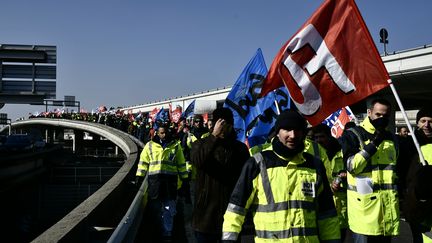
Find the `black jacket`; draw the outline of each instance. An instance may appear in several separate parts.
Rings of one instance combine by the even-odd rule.
[[[419,224],[425,221],[428,221],[428,230],[430,230],[430,225],[432,221],[432,166],[430,165],[424,166],[420,163],[418,154],[413,142],[412,143],[411,137],[404,149],[406,154],[405,158],[407,159],[405,168],[406,168],[404,177],[405,181],[404,197],[403,210],[407,220],[412,224]],[[423,132],[419,130],[415,130],[415,133],[420,146],[427,144],[432,142],[431,140],[426,138]],[[427,164],[431,164],[429,160]]]
[[[212,135],[197,141],[192,144],[191,155],[191,162],[197,169],[195,203],[192,221],[192,226],[194,230],[205,233],[211,233],[218,234],[222,232],[223,216],[227,207],[229,200],[231,194],[240,174],[245,161],[249,158],[249,153],[246,145],[238,141],[234,138],[220,139]]]

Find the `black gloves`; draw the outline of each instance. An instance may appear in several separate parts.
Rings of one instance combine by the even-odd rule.
[[[135,179],[135,185],[139,187],[140,187],[143,182],[144,178],[145,177],[139,176],[138,175]]]
[[[376,130],[375,135],[376,136],[372,139],[372,143],[377,147],[383,142],[386,137],[386,132],[384,131]]]

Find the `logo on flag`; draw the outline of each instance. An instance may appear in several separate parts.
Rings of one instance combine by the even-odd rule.
[[[308,120],[313,125],[318,124],[335,111],[344,106],[355,103],[388,86],[389,76],[357,7],[353,0],[327,0],[319,8],[291,39],[284,45],[276,56],[273,62],[263,86],[261,95],[264,95],[277,88],[284,85],[288,88],[292,99],[297,108]]]
[[[267,140],[269,134],[275,123],[278,113],[290,108],[290,98],[287,90],[284,86],[266,95],[263,100],[266,100],[273,103],[256,118],[256,122],[252,122],[248,127],[249,134],[248,137],[248,143],[250,147],[265,143]],[[276,107],[276,102],[277,104],[278,107]]]
[[[338,138],[341,136],[345,128],[345,124],[355,119],[354,115],[348,106],[343,108],[342,108],[332,114],[326,119],[322,122],[325,124],[329,127],[331,128],[331,133],[333,137]]]

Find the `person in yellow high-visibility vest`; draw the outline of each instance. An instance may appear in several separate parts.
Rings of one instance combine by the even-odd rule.
[[[398,190],[397,189],[396,163],[398,155],[398,150],[396,146],[394,133],[386,130],[391,112],[391,105],[386,99],[374,99],[371,103],[367,111],[367,116],[361,124],[348,130],[344,131],[341,141],[342,142],[343,160],[346,164],[347,170],[347,179],[348,221],[350,230],[353,231],[353,236],[356,242],[391,242],[391,238],[398,235],[400,231]]]
[[[147,208],[151,211],[153,211],[151,215],[155,223],[155,234],[160,234],[159,240],[171,240],[173,227],[173,220],[176,213],[176,204],[178,184],[178,178],[185,180],[188,178],[184,156],[179,140],[172,140],[167,128],[163,126],[159,126],[157,130],[157,134],[145,145],[141,153],[136,175],[140,182],[148,174],[148,204]]]
[[[297,111],[285,110],[278,116],[275,126],[276,135],[271,142],[271,146],[256,154],[246,162],[232,194],[224,217],[222,237],[222,242],[233,242],[239,240],[239,235],[247,213],[252,212],[255,229],[255,242],[271,242],[275,241],[286,242],[340,242],[339,224],[324,166],[320,159],[304,151],[307,122]]]
[[[331,188],[332,188],[335,205],[338,215],[341,232],[341,241],[344,242],[348,226],[347,203],[347,191],[346,166],[343,161],[342,152],[341,147],[336,138],[331,135],[330,127],[322,123],[313,127],[312,128],[314,141],[322,146],[326,151],[327,156],[330,162],[330,167],[331,173],[329,179]]]

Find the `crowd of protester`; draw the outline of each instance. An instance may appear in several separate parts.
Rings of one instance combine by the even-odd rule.
[[[113,109],[105,112],[82,112],[78,113],[72,112],[73,113],[65,112],[43,112],[35,114],[29,114],[29,119],[36,118],[45,118],[62,119],[75,120],[98,123],[112,127],[132,135],[144,143],[148,142],[154,135],[154,129],[156,124],[162,124],[167,125],[171,130],[176,130],[174,134],[178,134],[179,125],[187,128],[192,126],[192,119],[186,120],[187,119],[182,119],[177,123],[170,121],[154,121],[150,118],[148,113],[132,114],[122,112],[122,111]]]
[[[217,108],[206,122],[201,115],[196,115],[191,119],[180,118],[178,122],[166,121],[154,121],[146,114],[131,115],[119,112],[91,113],[45,113],[34,117],[80,120],[108,125],[133,135],[146,144],[141,154],[137,172],[137,183],[141,183],[145,176],[149,176],[149,200],[144,220],[150,223],[146,237],[151,242],[240,242],[241,236],[247,232],[254,234],[256,242],[266,242],[272,239],[291,239],[295,242],[338,242],[345,239],[349,231],[355,242],[390,242],[392,238],[400,234],[400,215],[409,222],[414,242],[428,241],[425,232],[430,232],[432,224],[432,190],[430,186],[431,166],[421,166],[418,155],[406,127],[394,134],[388,131],[389,117],[393,111],[389,102],[382,99],[373,100],[367,111],[367,117],[360,124],[348,123],[341,137],[333,138],[328,126],[321,124],[307,129],[307,122],[298,112],[291,110],[284,111],[279,115],[266,143],[249,149],[236,139],[232,112],[225,108]],[[418,111],[416,135],[427,163],[432,160],[432,110],[425,108]],[[248,227],[254,229],[254,233],[247,231]]]

